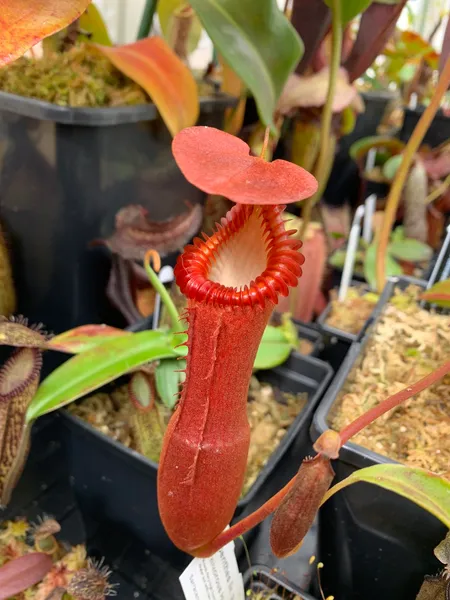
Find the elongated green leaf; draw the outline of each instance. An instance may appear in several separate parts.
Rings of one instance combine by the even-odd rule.
[[[348,486],[358,482],[364,482],[371,483],[392,491],[410,500],[423,508],[433,515],[450,528],[450,482],[423,469],[394,464],[384,464],[369,467],[358,470],[348,477],[331,488],[325,495],[322,504],[337,492]]]
[[[394,241],[389,244],[388,251],[396,259],[414,262],[419,262],[429,260],[431,257],[433,252],[431,247],[424,243],[414,239],[408,238],[400,241]]]
[[[174,359],[168,359],[164,360],[161,360],[157,367],[156,366],[155,375],[156,387],[158,395],[162,401],[169,409],[173,409],[178,399],[179,386],[180,382],[180,375],[184,375],[178,371],[185,369],[186,364],[185,361]]]
[[[283,363],[289,356],[292,349],[292,345],[285,335],[281,327],[266,326],[256,357],[253,368],[257,370],[260,369],[271,369]]]
[[[178,342],[174,337],[165,332],[155,331],[145,331],[133,335],[107,341],[89,350],[70,359],[50,374],[41,384],[27,411],[27,421],[29,422],[44,414],[51,412],[79,398],[113,380],[150,361],[179,356],[179,351],[173,348]]]
[[[366,251],[364,263],[364,275],[371,289],[376,289],[376,248],[375,244],[371,244]],[[392,256],[388,252],[386,255],[386,277],[399,276],[403,274],[402,268]]]
[[[273,125],[273,113],[279,96],[289,75],[297,64],[303,53],[303,45],[295,30],[278,7],[276,0],[201,0],[191,0],[190,3],[216,47],[229,65],[237,74],[254,95],[261,119],[265,125]]]
[[[353,19],[358,15],[365,11],[372,2],[372,0],[340,0],[342,24],[345,25]],[[332,9],[332,4],[331,0],[324,0],[327,5]]]
[[[441,281],[432,286],[431,288],[422,294],[421,298],[426,301],[435,304],[440,307],[445,308],[450,308],[450,279]]]

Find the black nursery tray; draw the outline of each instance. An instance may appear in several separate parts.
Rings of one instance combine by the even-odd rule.
[[[374,310],[373,312],[366,321],[360,331],[356,334],[347,332],[338,328],[328,325],[327,320],[330,315],[332,307],[331,301],[320,315],[317,320],[320,330],[326,335],[348,343],[359,341],[375,318],[380,300],[378,304],[374,305]],[[363,288],[364,291],[369,291],[368,285],[357,280],[352,280],[350,287]]]
[[[244,577],[244,583],[247,591],[264,592],[264,600],[293,600],[299,598],[302,600],[315,600],[313,597],[285,579],[281,573],[277,571],[271,570],[264,566],[255,566],[247,571]]]
[[[433,548],[445,535],[445,527],[434,517],[410,501],[380,487],[364,483],[358,483],[339,492],[324,504],[319,514],[319,559],[331,568],[325,570],[322,576],[326,594],[333,594],[338,598],[351,598],[357,600],[409,600],[415,597],[425,574],[432,574],[440,568],[433,554]],[[360,341],[353,343],[344,361],[335,376],[315,414],[311,428],[311,434],[313,441],[329,427],[328,418],[351,371],[361,359],[374,328],[397,287],[404,290],[410,283],[425,288],[427,282],[407,277],[389,279],[374,313],[374,320]],[[339,458],[333,465],[336,475],[334,483],[340,482],[358,469],[378,464],[395,464],[396,461],[349,441],[341,449]]]
[[[65,411],[61,411],[61,423],[64,428],[63,439],[68,458],[77,500],[87,514],[92,514],[94,519],[103,516],[126,527],[148,547],[176,563],[185,565],[187,557],[176,549],[167,537],[159,517],[157,504],[156,483],[158,464],[104,435],[83,420]],[[295,393],[308,392],[308,403],[298,416],[246,495],[238,504],[235,517],[258,506],[288,481],[298,467],[299,461],[310,449],[309,426],[314,411],[332,376],[332,368],[318,359],[293,353],[283,365],[274,370],[257,372],[261,381],[270,383],[282,390]],[[278,462],[288,453],[293,453],[292,474],[288,469],[276,474]]]
[[[43,418],[39,420],[33,428],[31,452],[24,472],[13,494],[12,499],[7,508],[0,512],[0,522],[19,517],[25,518],[30,522],[36,522],[37,518],[45,514],[54,517],[61,525],[61,533],[56,537],[72,545],[86,544],[88,555],[97,560],[104,558],[106,563],[112,570],[110,582],[119,584],[116,597],[120,600],[185,600],[178,579],[180,571],[153,554],[127,532],[115,524],[104,521],[90,522],[91,535],[87,533],[84,517],[78,508],[71,488],[67,468],[59,439],[59,417]]]

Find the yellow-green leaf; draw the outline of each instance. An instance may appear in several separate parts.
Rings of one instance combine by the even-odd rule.
[[[348,477],[331,488],[324,496],[322,504],[337,492],[354,483],[363,482],[374,484],[396,493],[412,501],[437,518],[450,529],[450,481],[422,469],[396,464],[383,464],[369,467],[358,470]]]
[[[94,4],[91,4],[81,16],[79,20],[79,28],[83,33],[78,37],[82,41],[89,41],[93,43],[101,44],[107,46],[112,46],[112,42],[105,23],[99,10]],[[84,35],[85,31],[88,35]]]

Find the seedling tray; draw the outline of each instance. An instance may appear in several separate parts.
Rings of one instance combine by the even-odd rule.
[[[76,497],[84,513],[91,514],[95,520],[101,517],[125,527],[149,548],[175,563],[185,563],[186,556],[178,551],[167,538],[158,514],[156,490],[157,464],[99,432],[87,423],[66,411],[61,411],[61,423],[64,429],[62,437],[67,454]],[[299,461],[310,448],[309,425],[314,411],[332,376],[332,369],[320,360],[293,353],[284,365],[274,370],[258,372],[258,378],[275,386],[284,391],[309,393],[307,405],[298,416],[246,495],[238,504],[235,516],[260,504],[277,489],[286,483],[298,468]],[[285,468],[282,473],[277,472],[278,462],[289,452],[293,452],[292,472]]]
[[[339,598],[351,598],[357,600],[410,600],[418,593],[424,574],[434,574],[441,566],[433,554],[433,549],[445,535],[445,527],[435,518],[408,500],[374,485],[359,483],[337,493],[323,507],[319,516],[319,555],[326,568],[322,576],[325,594],[332,594]],[[311,431],[313,441],[328,428],[328,417],[350,372],[362,357],[370,337],[371,327],[359,342],[353,343],[347,356],[327,391],[314,416]],[[333,463],[336,474],[335,483],[344,479],[358,469],[378,464],[397,463],[393,460],[348,441],[341,450],[339,459]],[[377,306],[374,327],[397,286],[402,289],[412,283],[425,288],[426,282],[405,277],[389,279]]]
[[[255,592],[263,592],[267,594],[267,600],[293,600],[299,596],[302,600],[315,600],[313,597],[285,579],[282,574],[269,569],[266,567],[257,565],[247,571],[244,577],[244,583],[247,591],[251,590]],[[269,594],[273,589],[273,592],[270,596]]]

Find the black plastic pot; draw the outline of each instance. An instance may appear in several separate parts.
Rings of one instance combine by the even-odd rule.
[[[361,93],[365,104],[365,111],[358,115],[354,130],[348,135],[343,137],[339,143],[339,152],[348,152],[352,144],[362,138],[375,135],[377,134],[377,129],[381,122],[389,103],[396,98],[396,93],[389,91],[373,91]]]
[[[302,600],[314,600],[313,597],[285,579],[280,573],[271,570],[264,566],[260,566],[256,565],[245,573],[244,578],[244,583],[246,591],[262,592],[267,593],[266,600],[293,600],[298,597]],[[273,589],[273,594],[269,596],[269,594]]]
[[[381,297],[379,303],[374,307],[374,311],[357,334],[350,333],[328,325],[326,322],[331,312],[332,306],[330,302],[318,318],[317,321],[321,331],[329,337],[335,337],[340,340],[351,343],[361,339],[367,329],[373,321],[374,317],[377,313],[378,306],[381,301]],[[368,291],[367,285],[355,279],[351,283],[351,287],[362,287]]]
[[[171,154],[171,136],[152,104],[132,107],[110,108],[67,108],[36,100],[0,92],[0,142],[3,149],[0,167],[0,217],[4,223],[10,244],[20,312],[27,315],[32,321],[43,321],[50,330],[58,332],[89,322],[114,322],[115,314],[106,298],[110,258],[102,248],[89,248],[89,243],[96,239],[108,237],[113,231],[115,214],[127,204],[143,204],[152,220],[165,220],[186,210],[186,200],[193,204],[204,201],[204,194],[189,184],[179,170]],[[235,102],[227,96],[220,95],[201,100],[200,124],[221,127],[225,108]]]
[[[0,511],[0,521],[23,517],[27,518],[28,522],[37,522],[44,514],[51,515],[61,524],[61,531],[57,538],[72,545],[86,544],[88,556],[96,560],[104,559],[105,563],[112,571],[109,581],[120,586],[116,589],[118,600],[183,600],[184,596],[178,580],[181,571],[150,552],[126,531],[102,519],[95,523],[90,523],[90,535],[88,535],[82,515],[76,505],[75,500],[69,481],[69,472],[61,449],[60,434],[60,418],[58,414],[42,417],[33,425],[31,449],[26,467],[13,494],[11,501],[6,509]]]
[[[433,549],[445,535],[445,528],[436,518],[406,499],[379,487],[368,484],[359,483],[339,492],[324,504],[319,516],[319,557],[326,567],[322,576],[325,593],[354,600],[411,600],[417,594],[425,574],[434,574],[439,568],[439,562],[434,558]],[[311,434],[313,441],[328,427],[328,417],[350,372],[361,358],[370,337],[370,329],[361,341],[354,343],[313,418]],[[377,464],[396,463],[394,461],[350,442],[343,446],[339,459],[332,464],[336,472],[335,482],[339,482],[358,469]],[[386,286],[377,309],[377,320],[397,285],[404,288],[411,282],[425,287],[425,283],[409,278],[392,278]]]
[[[156,491],[157,464],[105,436],[77,417],[63,411],[60,416],[64,432],[62,437],[66,449],[76,497],[82,512],[96,519],[101,517],[125,527],[151,550],[175,562],[183,562],[186,557],[171,544],[166,535],[158,514]],[[300,447],[309,447],[309,424],[314,410],[324,392],[332,374],[331,368],[317,359],[293,354],[283,366],[273,370],[259,373],[258,378],[274,385],[285,391],[298,392],[307,392],[309,396],[308,404],[296,419],[247,494],[238,504],[236,515],[253,505],[260,505],[268,492],[270,496],[274,491],[271,485],[278,485],[280,474],[271,477],[281,458],[289,452],[292,444],[298,452]],[[283,472],[282,479],[289,476]]]
[[[309,341],[313,346],[311,352],[306,356],[318,357],[324,346],[324,341],[322,333],[319,330],[314,324],[308,324],[296,319],[292,319],[297,331],[299,339],[303,339]],[[282,323],[282,314],[276,311],[275,311],[270,322],[271,325],[278,326]]]
[[[319,330],[315,327],[294,319],[294,323],[296,327],[298,332],[299,338],[307,340],[313,344],[313,347],[311,353],[307,355],[313,357],[318,357],[324,346],[323,336]]]
[[[450,138],[450,118],[444,115],[441,109],[439,110],[432,122],[426,133],[422,143],[431,146],[433,149],[446,141]],[[415,109],[405,108],[404,113],[404,119],[402,129],[400,130],[399,137],[402,141],[407,142],[411,136],[418,122],[424,111],[424,107],[420,106]]]

